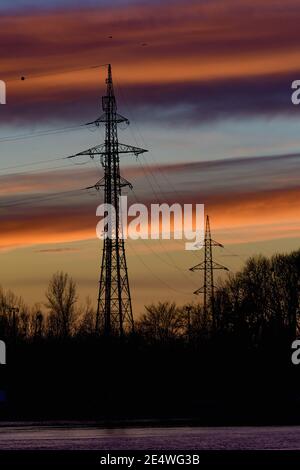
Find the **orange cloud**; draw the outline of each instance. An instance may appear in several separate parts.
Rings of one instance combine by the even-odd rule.
[[[293,177],[298,171],[300,158],[298,154],[229,159],[143,167],[129,167],[124,169],[124,174],[133,184],[135,188],[134,194],[129,193],[129,204],[137,202],[146,204],[149,208],[152,203],[160,202],[188,204],[202,203],[214,221],[214,229],[228,234],[229,240],[252,240],[280,237],[295,237],[299,233],[300,217],[299,204],[300,188]],[[99,220],[96,216],[96,207],[102,200],[102,195],[91,198],[89,193],[80,189],[96,182],[94,169],[79,169],[39,172],[32,174],[8,175],[0,177],[1,195],[0,205],[1,215],[1,236],[0,245],[3,249],[38,244],[66,242],[96,238],[96,225]],[[10,188],[22,190],[24,195],[12,198]],[[154,194],[153,187],[149,182],[150,173],[158,185]],[[182,181],[188,182],[182,191],[181,186]],[[162,186],[158,179],[165,175]],[[53,192],[61,189],[61,193]],[[161,226],[156,228],[161,231]]]
[[[240,241],[249,241],[278,238],[278,236],[291,237],[299,236],[300,228],[300,215],[299,210],[300,188],[293,188],[282,190],[258,191],[254,193],[222,194],[207,196],[204,201],[206,210],[214,220],[214,230],[221,231],[231,231],[235,242]],[[73,201],[69,207],[66,203],[54,205],[51,201],[51,206],[39,207],[27,207],[25,211],[18,208],[9,210],[6,215],[2,215],[0,248],[5,249],[31,245],[68,242],[91,239],[96,239],[96,224],[99,220],[95,214],[97,203],[82,203]],[[187,203],[198,203],[203,202],[197,193],[193,193],[188,197],[177,197],[176,202]],[[158,202],[147,198],[140,201],[149,204]]]
[[[263,5],[257,0],[246,1],[228,0],[215,3],[190,1],[189,9],[183,0],[165,4],[143,5],[128,5],[122,8],[106,7],[38,12],[19,15],[7,14],[2,21],[0,36],[3,52],[1,68],[3,76],[17,78],[24,74],[29,80],[12,82],[9,86],[16,97],[28,93],[32,98],[50,93],[53,97],[57,92],[99,87],[100,78],[104,74],[99,70],[85,70],[53,76],[43,76],[30,80],[30,75],[52,72],[101,63],[113,62],[119,82],[128,84],[197,81],[256,76],[266,74],[280,73],[298,70],[300,56],[298,18],[295,12],[299,6],[297,0],[286,0],[284,10],[275,0],[266,0]]]

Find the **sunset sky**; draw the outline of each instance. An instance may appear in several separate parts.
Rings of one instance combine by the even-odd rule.
[[[137,160],[134,156],[121,157],[121,172],[135,187],[128,195],[131,202],[202,202],[211,218],[213,237],[226,246],[215,250],[216,261],[226,265],[234,272],[241,267],[249,254],[287,252],[299,248],[300,222],[300,185],[300,108],[291,103],[291,82],[300,78],[300,5],[298,0],[259,0],[100,1],[50,1],[1,0],[0,43],[1,56],[0,79],[7,82],[7,105],[0,105],[0,203],[1,223],[0,252],[0,284],[20,295],[30,304],[44,301],[44,293],[50,276],[57,270],[67,271],[77,282],[81,302],[88,294],[95,302],[102,250],[101,242],[96,238],[96,207],[102,201],[101,194],[81,189],[95,184],[102,174],[99,162],[84,158],[68,160],[63,158],[103,142],[103,128],[95,131],[80,125],[94,120],[101,115],[101,97],[105,92],[106,68],[99,65],[111,63],[119,112],[130,119],[130,127],[118,133],[121,142],[145,148],[150,151]],[[200,274],[189,272],[189,268],[202,260],[202,251],[186,252],[181,241],[129,241],[126,245],[134,312],[137,317],[144,305],[157,300],[175,300],[180,303],[199,300],[191,293],[203,283]],[[42,133],[57,128],[57,133]]]

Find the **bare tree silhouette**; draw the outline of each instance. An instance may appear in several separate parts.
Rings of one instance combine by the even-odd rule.
[[[48,325],[48,331],[56,336],[61,336],[67,338],[73,334],[75,327],[76,317],[75,304],[77,300],[76,285],[72,278],[68,274],[61,272],[55,273],[50,281],[46,294],[47,301],[46,305],[49,310]]]

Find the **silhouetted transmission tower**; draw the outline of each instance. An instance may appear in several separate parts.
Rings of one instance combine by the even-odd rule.
[[[214,246],[218,246],[223,247],[223,245],[216,241],[211,238],[211,234],[209,217],[207,214],[206,221],[204,244],[204,261],[194,267],[190,268],[191,271],[202,270],[204,271],[204,285],[199,289],[194,292],[194,294],[204,294],[204,300],[203,304],[205,313],[211,312],[213,327],[214,329],[216,326],[216,321],[214,309],[214,276],[213,274],[214,270],[224,270],[228,271],[228,268],[213,261],[212,248]]]
[[[119,154],[133,154],[137,156],[147,151],[145,150],[118,142],[118,124],[129,124],[128,119],[117,113],[117,105],[113,85],[111,66],[109,63],[108,67],[107,90],[106,95],[102,97],[102,108],[104,112],[99,118],[87,125],[93,124],[97,126],[105,125],[105,143],[74,155],[75,156],[88,155],[92,158],[99,155],[104,172],[104,176],[92,187],[97,189],[104,188],[104,203],[112,205],[115,210],[115,216],[110,217],[111,233],[108,224],[104,227],[103,251],[100,275],[98,301],[96,319],[96,331],[104,330],[105,335],[116,334],[123,335],[124,330],[133,330],[134,325],[126,259],[122,225],[119,208],[119,200],[123,186],[128,186],[132,188],[131,184],[120,175],[119,162]]]

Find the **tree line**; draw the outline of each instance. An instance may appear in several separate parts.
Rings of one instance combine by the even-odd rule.
[[[291,344],[298,332],[299,323],[300,251],[268,258],[260,256],[249,258],[241,270],[216,283],[218,287],[215,293],[214,312],[216,320],[213,324],[210,310],[205,312],[201,303],[192,303],[179,306],[172,302],[157,302],[147,306],[135,323],[135,333],[126,334],[122,341],[113,337],[109,341],[95,330],[96,312],[90,300],[80,305],[75,281],[66,273],[58,272],[53,275],[46,290],[44,303],[29,308],[21,298],[8,291],[0,290],[0,337],[7,345],[7,365],[1,369],[0,390],[5,390],[7,398],[0,406],[0,419],[94,419],[171,418],[198,419],[200,424],[299,423],[300,418],[298,392],[300,384],[299,368],[291,363]]]
[[[192,303],[178,306],[173,302],[163,301],[146,306],[144,311],[135,323],[135,334],[150,342],[185,341],[189,342],[207,339],[214,335],[236,335],[254,345],[271,337],[276,338],[284,336],[295,338],[298,332],[298,323],[300,283],[300,250],[287,254],[277,254],[269,258],[261,255],[249,258],[241,271],[229,275],[223,282],[219,281],[215,295],[213,308],[216,321],[216,329],[212,329],[211,309],[205,312],[201,303]],[[28,307],[21,297],[16,296],[13,292],[0,289],[0,333],[2,339],[15,339],[30,341],[37,339],[58,338],[64,339],[93,336],[100,333],[95,331],[96,313],[91,301],[88,297],[83,305],[79,305],[76,282],[66,273],[58,272],[52,276],[45,294],[45,303]]]

